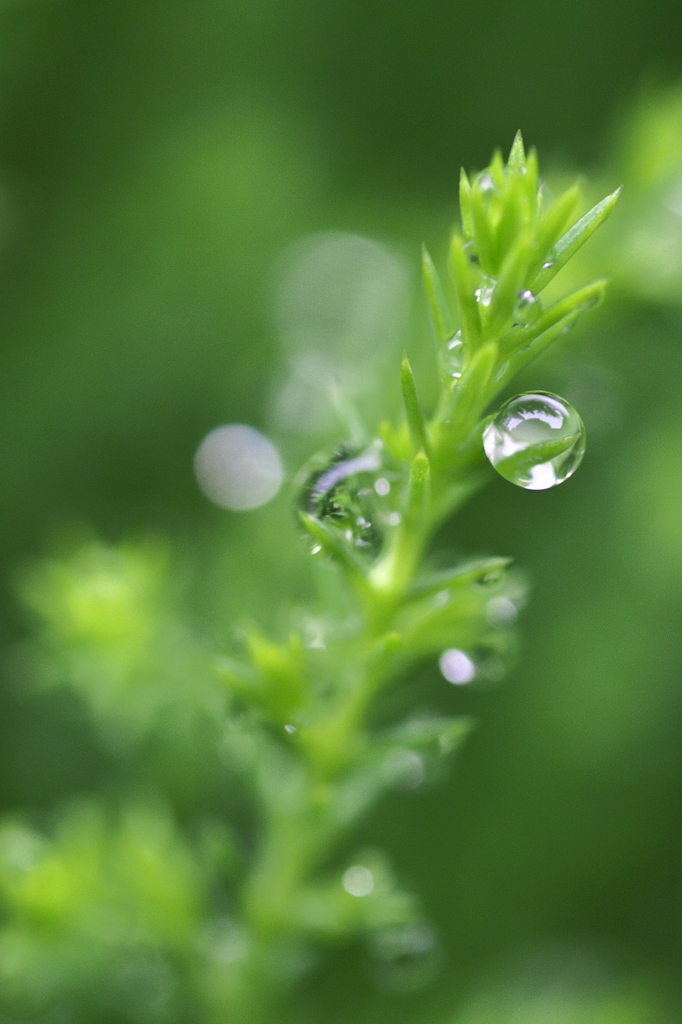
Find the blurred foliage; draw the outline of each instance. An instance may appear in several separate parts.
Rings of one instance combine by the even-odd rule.
[[[0,7],[1,368],[0,555],[3,566],[3,678],[0,758],[2,897],[0,968],[7,1020],[20,1022],[193,1020],[219,1012],[224,968],[242,944],[224,888],[207,882],[237,876],[248,853],[221,824],[225,806],[241,821],[249,816],[241,790],[225,781],[225,749],[214,741],[223,692],[206,668],[206,651],[230,638],[230,623],[244,613],[272,626],[284,596],[297,607],[310,583],[277,524],[287,496],[243,519],[207,507],[191,479],[191,457],[204,434],[219,422],[243,421],[271,428],[291,473],[311,450],[310,435],[287,428],[275,402],[283,383],[301,369],[284,321],[282,253],[341,232],[386,283],[385,316],[394,316],[393,296],[417,291],[408,275],[423,240],[439,259],[443,224],[453,220],[457,167],[479,163],[521,125],[527,140],[552,153],[557,190],[574,167],[591,163],[592,200],[624,184],[620,213],[565,274],[613,273],[609,304],[523,382],[563,393],[581,411],[590,438],[586,461],[570,486],[538,497],[495,483],[440,538],[454,553],[499,550],[528,568],[532,586],[518,667],[499,689],[445,691],[434,670],[419,674],[420,703],[440,714],[473,714],[479,721],[453,780],[388,798],[359,835],[360,847],[389,849],[398,876],[418,892],[442,939],[444,961],[415,994],[385,992],[386,949],[333,953],[305,983],[290,1014],[296,1019],[588,1024],[645,1024],[679,1018],[682,897],[679,815],[682,725],[680,677],[682,375],[682,92],[660,83],[681,74],[679,6],[670,0],[539,4],[295,3],[143,2],[95,5],[73,0],[6,0]],[[42,645],[69,631],[75,653],[61,664],[37,655],[14,596],[17,568],[24,600],[43,617]],[[413,337],[415,367],[428,332],[425,306],[418,302],[377,341],[389,354]],[[127,713],[135,699],[135,742],[125,720],[114,733],[98,728],[98,708]],[[111,658],[92,652],[92,631],[105,623]],[[145,674],[142,637],[150,637],[160,676]],[[197,948],[181,949],[186,923],[201,919]],[[529,972],[528,958],[550,949],[559,962]],[[140,641],[122,649],[115,639],[125,621]],[[122,548],[101,544],[76,520],[111,541],[134,534]],[[53,612],[56,586],[68,595],[69,615]],[[295,973],[310,962],[303,948],[285,969]],[[80,681],[90,709],[62,683]],[[180,623],[192,619],[192,645]]]

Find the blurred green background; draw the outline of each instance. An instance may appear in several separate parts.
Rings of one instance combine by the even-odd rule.
[[[450,780],[427,793],[397,795],[381,806],[360,840],[388,848],[398,871],[420,892],[443,937],[447,965],[432,989],[398,999],[374,991],[355,950],[334,955],[303,987],[296,1012],[324,1021],[461,1019],[473,1022],[653,1022],[659,1000],[682,1015],[682,692],[682,92],[682,7],[674,0],[478,0],[321,0],[121,0],[115,3],[4,0],[0,6],[0,531],[2,645],[8,653],[25,628],[12,587],[16,569],[72,529],[116,540],[129,533],[168,533],[179,549],[205,566],[217,536],[225,547],[223,580],[214,571],[202,601],[226,615],[256,608],[265,622],[288,596],[289,563],[263,570],[249,545],[266,512],[239,517],[210,507],[193,482],[192,457],[201,438],[217,423],[248,422],[277,436],[290,474],[318,442],[278,424],[273,396],[288,367],[276,298],[283,251],[312,232],[343,231],[374,239],[408,268],[401,294],[414,298],[394,341],[397,352],[411,329],[416,361],[429,336],[416,271],[423,240],[441,260],[455,213],[458,166],[480,167],[521,128],[551,179],[586,170],[594,199],[624,182],[622,205],[576,273],[614,274],[607,304],[526,381],[571,399],[584,417],[590,443],[584,466],[568,486],[546,494],[518,492],[500,480],[476,499],[442,540],[457,551],[513,555],[532,581],[519,664],[500,689],[447,694],[433,671],[422,679],[425,705],[473,712],[480,721]],[[110,785],[112,766],[76,699],[22,689],[8,670],[0,698],[0,798],[4,811],[39,812]],[[518,1010],[550,977],[561,997],[552,1008]]]

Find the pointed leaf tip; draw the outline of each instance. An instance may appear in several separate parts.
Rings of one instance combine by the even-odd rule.
[[[508,162],[508,166],[517,169],[521,169],[526,164],[526,157],[521,129],[519,129],[514,138],[510,152]]]
[[[429,448],[428,432],[417,394],[413,372],[408,358],[404,355],[401,366],[401,386],[409,433],[415,451],[422,449],[428,452]]]

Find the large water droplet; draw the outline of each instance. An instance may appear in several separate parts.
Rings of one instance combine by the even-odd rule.
[[[530,290],[526,289],[520,293],[515,310],[514,319],[516,324],[525,327],[529,326],[537,320],[541,314],[542,308],[540,301]]]
[[[440,362],[441,374],[445,380],[457,379],[461,377],[464,365],[464,347],[462,339],[462,333],[459,329],[441,348],[440,353]]]
[[[365,449],[344,445],[325,459],[318,460],[320,464],[310,473],[302,489],[300,507],[305,511],[339,533],[351,545],[373,556],[381,549],[385,529],[394,525],[393,497],[396,489],[391,482],[391,475],[382,464],[381,442],[375,442]]]
[[[560,484],[574,473],[583,458],[585,447],[585,430],[579,414],[569,403],[555,395],[539,392],[515,397],[507,402],[488,425],[483,434],[483,444],[486,455],[497,472],[512,483],[529,490],[544,490]]]

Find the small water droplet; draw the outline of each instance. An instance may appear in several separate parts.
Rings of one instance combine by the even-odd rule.
[[[386,499],[393,488],[382,467],[381,442],[375,442],[364,450],[346,445],[339,448],[330,456],[319,458],[317,467],[309,475],[302,489],[299,507],[339,533],[349,544],[370,554],[377,554],[383,542],[383,526],[392,524],[390,506],[386,507]]]
[[[445,379],[457,379],[461,377],[463,371],[465,354],[461,330],[459,330],[441,347],[440,356],[441,373]]]
[[[495,282],[489,278],[483,278],[483,282],[479,288],[475,290],[475,296],[478,303],[487,308],[491,302],[494,290]]]
[[[542,307],[539,299],[530,290],[526,289],[520,293],[515,310],[514,318],[515,324],[519,325],[523,327],[528,327],[538,319],[542,312]]]
[[[297,731],[297,727],[293,724],[287,723],[284,727],[285,732],[290,735],[294,735]]]
[[[488,459],[501,476],[520,487],[531,490],[544,490],[560,484],[574,473],[582,460],[585,449],[585,430],[579,414],[569,403],[555,395],[538,392],[514,397],[500,409],[483,433],[483,446]]]
[[[401,521],[401,514],[397,511],[392,511],[387,517],[387,521],[388,525],[394,527],[399,525]]]
[[[543,262],[542,269],[544,270],[548,270],[552,268],[554,266],[555,260],[554,258],[549,258],[544,264]]]
[[[496,185],[490,172],[485,170],[478,178],[478,184],[481,192],[487,196],[491,196],[499,192],[499,190]]]
[[[473,681],[476,675],[476,667],[472,659],[462,651],[454,648],[444,651],[439,660],[440,671],[446,680],[454,685],[463,685]]]

